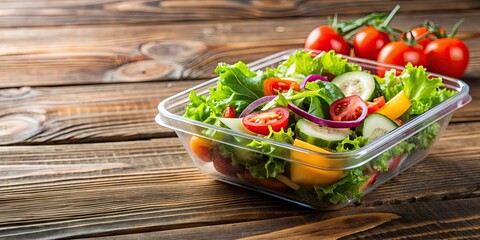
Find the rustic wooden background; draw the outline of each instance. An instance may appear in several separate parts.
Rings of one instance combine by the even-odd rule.
[[[348,239],[361,238],[480,238],[480,48],[480,0],[439,1],[284,1],[280,0],[212,1],[87,0],[83,1],[51,0],[1,0],[0,5],[0,146],[0,239],[23,239],[101,237],[125,239],[239,238],[243,237],[274,238],[325,236]],[[353,19],[374,11],[390,11],[397,3],[402,6],[394,21],[394,27],[405,28],[421,24],[427,17],[449,30],[460,17],[466,18],[458,35],[470,47],[471,61],[463,78],[471,87],[472,102],[454,115],[452,122],[428,158],[368,195],[359,207],[352,206],[337,212],[320,213],[265,196],[208,179],[197,171],[172,130],[159,126],[153,121],[158,103],[167,96],[196,85],[214,76],[213,70],[218,62],[252,61],[283,50],[302,47],[304,39],[313,28],[326,22],[327,17],[337,11],[341,20]]]

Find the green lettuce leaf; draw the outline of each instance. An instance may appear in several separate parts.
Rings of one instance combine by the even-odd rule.
[[[343,58],[339,55],[335,54],[334,50],[323,54],[319,56],[323,71],[325,71],[332,74],[336,76],[343,74],[347,72],[356,71],[360,71],[361,67],[357,64],[348,62],[348,60]]]
[[[295,54],[290,55],[288,59],[280,63],[277,68],[267,68],[265,72],[266,77],[288,78],[291,79],[303,80],[307,76],[313,73],[321,73],[322,69],[322,66],[319,59],[312,57],[312,52],[306,52],[301,50],[294,53]]]
[[[350,135],[337,145],[335,152],[347,152],[356,150],[368,144],[369,139],[365,137],[361,136],[358,136],[355,134]]]
[[[250,143],[246,146],[258,150],[264,153],[264,158],[260,159],[256,161],[249,161],[244,163],[246,167],[254,177],[267,177],[274,178],[277,174],[285,172],[285,168],[287,164],[286,161],[275,158],[274,155],[283,156],[288,158],[290,153],[289,149],[278,147],[264,141],[259,141],[255,140]],[[277,132],[273,131],[269,125],[270,133],[269,135],[265,137],[279,142],[289,143],[293,143],[293,136],[294,134],[290,127],[287,131],[281,130]]]
[[[233,65],[231,65],[224,63],[219,63],[215,71],[219,76],[219,81],[222,85],[230,88],[235,94],[240,95],[242,99],[253,101],[265,95],[263,91],[263,75],[262,71],[252,72],[246,64],[242,62],[238,62]]]
[[[386,100],[393,98],[398,93],[403,90],[409,98],[412,104],[412,105],[408,113],[410,118],[421,114],[448,98],[454,95],[457,92],[444,88],[442,81],[439,77],[432,78],[426,73],[426,69],[421,66],[415,67],[409,62],[406,67],[399,76],[395,76],[394,71],[387,72],[385,79],[386,84],[385,93]]]
[[[404,154],[408,154],[414,150],[415,150],[415,144],[410,143],[406,141],[403,141],[381,154],[373,160],[373,168],[381,172],[388,171],[389,169],[389,163],[388,165],[389,160],[393,158]]]
[[[333,184],[328,186],[314,186],[314,190],[316,195],[319,200],[328,200],[334,204],[341,202],[346,201],[352,197],[360,200],[361,194],[358,189],[368,180],[369,176],[364,175],[363,171],[359,168],[355,168],[346,172],[346,176],[344,178]]]

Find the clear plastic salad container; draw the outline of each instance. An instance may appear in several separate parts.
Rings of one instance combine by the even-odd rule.
[[[193,89],[197,95],[208,95],[211,88],[217,86],[218,77],[163,100],[158,106],[159,112],[155,122],[174,130],[199,170],[206,175],[218,180],[280,198],[304,206],[324,211],[340,209],[358,200],[363,196],[423,159],[427,156],[434,142],[439,138],[455,111],[470,102],[469,87],[462,81],[442,76],[443,85],[448,89],[455,90],[457,93],[390,132],[354,151],[328,153],[315,151],[292,143],[279,142],[260,135],[253,135],[195,120],[184,117],[186,106],[190,102],[189,95]],[[274,68],[297,50],[287,50],[248,64],[252,71]],[[254,163],[266,169],[281,166],[280,174],[267,177],[254,177],[255,171],[237,162],[236,158],[248,157],[262,159]],[[379,67],[401,70],[405,69],[395,66],[382,64],[367,60],[341,56],[349,62],[360,65],[362,69],[375,73]],[[275,150],[270,151],[247,144],[253,142],[266,145]],[[377,170],[372,166],[382,160],[387,167]],[[201,144],[192,145],[194,141]],[[230,153],[231,159],[225,152]]]

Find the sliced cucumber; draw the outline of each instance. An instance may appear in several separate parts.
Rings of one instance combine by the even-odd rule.
[[[318,125],[305,119],[300,119],[296,124],[296,131],[300,139],[304,141],[320,147],[327,148],[335,148],[337,144],[343,140],[351,134],[352,130],[348,128],[332,128]]]
[[[350,72],[337,76],[331,81],[340,88],[346,97],[353,95],[358,95],[364,100],[370,100],[373,98],[375,89],[375,81],[374,77],[370,74],[366,72],[354,71],[355,72]]]
[[[359,130],[361,131],[363,136],[369,138],[369,141],[372,141],[386,134],[394,129],[398,127],[397,123],[392,120],[386,116],[379,113],[373,113],[365,118],[364,122],[359,126]]]

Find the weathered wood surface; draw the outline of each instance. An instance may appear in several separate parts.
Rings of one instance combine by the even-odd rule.
[[[54,1],[42,0],[3,0],[0,9],[0,27],[51,26],[59,25],[98,24],[156,24],[160,22],[193,21],[241,19],[276,18],[327,16],[336,12],[340,14],[353,14],[390,11],[398,3],[381,1],[350,1],[346,0],[338,1],[299,1],[263,0],[241,1],[228,0],[222,1],[150,0],[97,0],[75,1],[58,0]],[[467,14],[476,10],[480,9],[480,4],[474,0],[465,0],[457,1],[453,4],[447,0],[435,1],[434,7],[431,1],[402,2],[402,12],[410,14],[418,13],[425,14],[434,14],[439,11],[448,12],[454,11],[458,13]]]
[[[0,83],[0,87],[42,86],[123,82],[136,82],[161,80],[209,78],[214,76],[214,70],[218,62],[224,61],[232,63],[240,60],[249,62],[283,50],[303,47],[304,40],[310,31],[320,24],[326,24],[326,17],[320,18],[300,18],[230,21],[193,22],[152,25],[109,25],[23,28],[0,28]],[[458,36],[465,40],[471,50],[471,62],[464,77],[468,78],[480,77],[480,48],[478,23],[480,19],[478,12],[468,12],[461,15],[466,18]],[[434,14],[399,14],[395,19],[395,25],[403,29],[423,23],[425,18],[430,18],[449,30],[458,19],[458,15],[450,13]]]
[[[254,221],[314,213],[310,210],[212,180],[198,172],[177,138],[163,138],[149,141],[39,146],[17,146],[0,149],[1,160],[0,209],[0,237],[22,238],[35,237],[43,238],[74,237],[166,230],[183,229],[188,233],[192,227]],[[426,159],[366,196],[361,205],[373,207],[381,205],[381,209],[389,209],[390,205],[424,202],[433,204],[437,201],[470,198],[477,199],[480,195],[480,177],[478,173],[480,153],[474,146],[480,145],[480,124],[468,123],[469,127],[475,134],[462,130],[462,124],[451,125]],[[456,213],[439,211],[438,219]],[[475,222],[479,220],[478,216],[464,219]],[[349,207],[342,211],[356,211],[356,207]],[[456,217],[467,217],[467,211]],[[431,208],[426,204],[427,211],[436,211]],[[475,209],[474,203],[469,209]],[[274,229],[266,228],[264,232]]]
[[[155,231],[138,234],[132,234],[95,238],[96,239],[134,240],[139,239],[190,239],[194,238],[223,239],[361,239],[440,239],[444,238],[453,239],[478,239],[480,235],[478,214],[480,207],[479,202],[474,199],[465,199],[456,201],[422,202],[389,206],[359,208],[327,213],[314,213],[284,217],[274,219],[215,225],[214,227],[201,227],[163,231]]]
[[[0,155],[0,239],[49,239],[70,238],[121,239],[236,239],[240,238],[267,239],[274,238],[407,239],[480,239],[480,161],[480,33],[478,27],[480,20],[480,2],[472,0],[450,1],[401,1],[402,7],[394,22],[396,27],[407,28],[422,23],[426,17],[450,29],[459,17],[466,18],[458,35],[469,45],[472,60],[464,77],[469,85],[473,101],[466,107],[455,113],[451,123],[426,159],[367,195],[359,206],[351,206],[336,212],[320,213],[276,199],[215,181],[198,172],[174,132],[153,122],[158,103],[167,96],[196,85],[214,76],[213,70],[218,62],[252,61],[282,50],[300,47],[311,29],[326,22],[326,17],[338,11],[341,20],[352,19],[373,11],[389,11],[397,2],[372,1],[173,1],[121,0],[77,1],[22,1],[4,0],[0,5]]]

